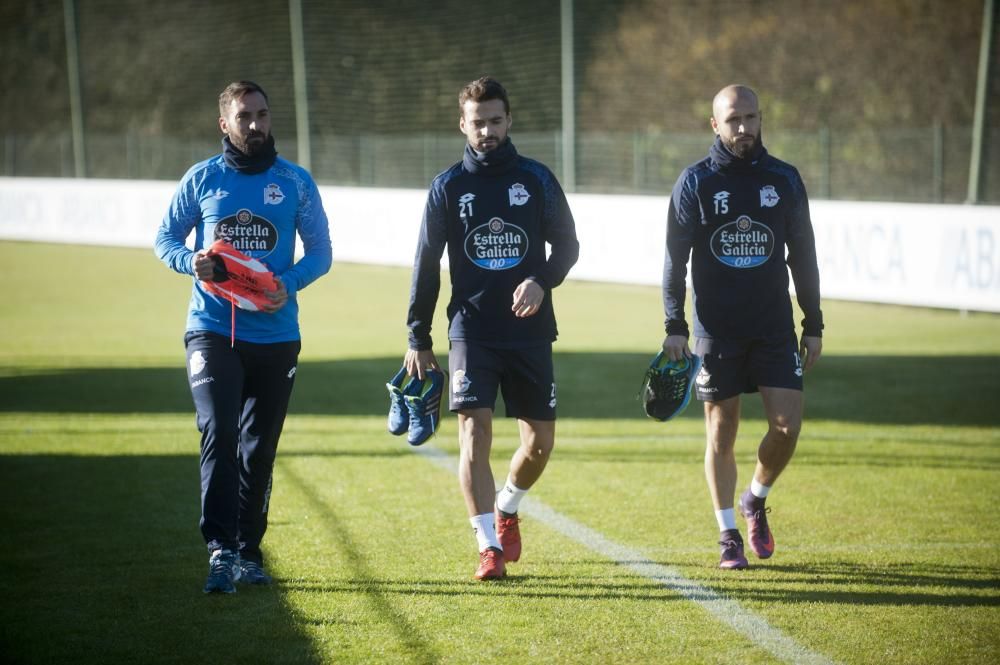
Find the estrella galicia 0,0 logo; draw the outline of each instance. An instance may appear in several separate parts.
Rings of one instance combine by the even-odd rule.
[[[466,237],[464,249],[467,257],[475,264],[481,268],[489,270],[505,270],[515,267],[523,261],[527,253],[529,244],[527,234],[520,227],[506,222],[498,217],[492,217],[488,223],[474,228]]]
[[[746,215],[742,215],[734,221],[720,226],[712,235],[710,245],[712,253],[720,262],[735,268],[753,268],[766,263],[773,253],[775,242],[774,236],[770,228]]]

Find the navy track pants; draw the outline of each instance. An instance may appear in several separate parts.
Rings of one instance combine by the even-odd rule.
[[[266,530],[274,459],[292,391],[300,347],[300,341],[258,344],[236,340],[233,348],[228,337],[196,330],[185,335],[188,377],[196,411],[197,426],[201,434],[201,530],[209,552],[222,548],[240,552],[243,558],[263,564],[260,544]]]

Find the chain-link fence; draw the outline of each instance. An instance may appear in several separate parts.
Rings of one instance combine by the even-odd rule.
[[[0,72],[4,101],[0,108],[0,176],[74,176],[77,172],[70,79],[76,57],[85,176],[175,180],[193,163],[219,152],[216,95],[233,78],[251,78],[270,92],[278,152],[299,161],[297,103],[308,112],[309,166],[322,184],[421,188],[459,157],[464,140],[457,128],[457,91],[464,82],[485,72],[499,77],[511,92],[517,149],[565,175],[571,167],[577,192],[666,194],[683,167],[704,156],[713,137],[708,126],[711,96],[725,83],[748,82],[761,92],[766,144],[773,154],[797,166],[815,198],[933,202],[965,202],[968,190],[979,43],[982,35],[983,0],[860,2],[779,1],[581,0],[543,3],[512,0],[502,7],[470,0],[423,3],[329,1],[239,2],[68,0],[61,2],[14,1],[0,6]],[[998,52],[992,49],[980,200],[1000,204],[1000,129]],[[561,66],[568,56],[573,62],[573,133],[565,132]],[[293,78],[296,47],[304,64],[305,96],[297,98]],[[566,51],[559,28],[571,9],[572,50]],[[296,45],[293,4],[301,6],[301,41]],[[728,12],[744,7],[741,21],[730,26]]]

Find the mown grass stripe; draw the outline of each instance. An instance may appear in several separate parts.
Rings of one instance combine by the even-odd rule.
[[[735,600],[721,596],[713,590],[683,576],[676,569],[652,561],[640,551],[613,541],[596,531],[554,510],[535,498],[527,497],[522,500],[520,512],[530,516],[563,535],[614,562],[681,595],[702,608],[721,622],[784,662],[813,665],[832,665],[834,661],[801,645],[771,625],[762,617],[742,606]],[[430,445],[413,449],[436,466],[457,475],[458,459]]]

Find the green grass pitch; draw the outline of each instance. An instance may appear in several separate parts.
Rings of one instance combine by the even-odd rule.
[[[208,562],[198,530],[198,437],[183,368],[182,332],[190,282],[164,268],[149,251],[4,242],[0,246],[4,293],[0,306],[0,654],[4,663],[770,663],[790,659],[679,594],[526,515],[524,554],[503,583],[471,582],[477,554],[455,477],[385,432],[385,382],[399,366],[405,347],[409,270],[340,264],[301,295],[303,347],[293,402],[278,455],[266,552],[277,585],[220,597],[200,593]],[[741,573],[718,571],[717,533],[702,469],[704,435],[698,403],[667,425],[645,419],[635,398],[644,368],[663,339],[659,289],[568,281],[554,293],[561,336],[555,347],[560,416],[553,462],[531,496],[546,506],[729,601],[814,655],[838,663],[987,663],[1000,658],[1000,316],[838,302],[823,303],[827,322],[824,357],[807,376],[807,417],[796,456],[769,499],[777,554]],[[747,396],[737,449],[742,485],[748,480],[762,427],[759,397]],[[499,479],[517,442],[513,422],[499,418],[492,458]],[[453,416],[429,444],[452,456],[458,453]],[[435,325],[437,354],[447,359],[442,318]]]

